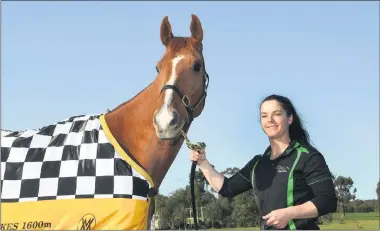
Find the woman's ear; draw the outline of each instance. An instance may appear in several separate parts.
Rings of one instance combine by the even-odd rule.
[[[293,121],[293,115],[291,114],[288,118],[288,125],[291,125]]]

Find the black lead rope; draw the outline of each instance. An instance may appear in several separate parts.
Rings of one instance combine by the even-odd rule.
[[[195,175],[195,171],[197,163],[198,162],[193,161],[191,167],[190,185],[191,195],[191,200],[193,213],[194,227],[195,230],[198,230],[198,224],[196,210],[195,198],[194,187]]]
[[[194,226],[195,230],[198,230],[198,224],[196,208],[195,199],[194,187],[195,177],[195,171],[197,164],[197,162],[196,161],[192,161],[190,177],[190,185],[191,201],[193,214]],[[189,139],[188,139],[186,134],[183,131],[181,132],[186,141],[186,144],[189,149],[194,150],[198,150],[202,149],[206,147],[206,144],[203,142],[199,142],[196,144],[192,144]]]

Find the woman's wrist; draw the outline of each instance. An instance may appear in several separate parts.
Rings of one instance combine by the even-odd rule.
[[[292,207],[287,207],[287,210],[288,216],[290,219],[290,220],[298,218],[297,217],[297,208],[294,206],[290,206]]]
[[[207,167],[211,166],[207,159],[203,160],[203,161],[199,163],[199,167],[202,171],[202,169],[206,169]]]

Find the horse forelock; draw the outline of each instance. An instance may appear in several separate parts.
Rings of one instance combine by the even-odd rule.
[[[190,38],[186,37],[174,37],[171,41],[168,47],[168,52],[174,56],[177,56],[177,54],[188,51],[189,52],[193,52],[195,51],[200,53],[202,48],[201,44],[199,44],[195,42]]]

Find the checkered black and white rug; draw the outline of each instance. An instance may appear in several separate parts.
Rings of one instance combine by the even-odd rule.
[[[107,137],[101,124],[100,115],[89,115],[75,116],[44,127],[37,130],[28,130],[20,132],[8,131],[1,131],[1,203],[47,200],[86,198],[129,198],[147,200],[147,196],[150,185],[148,180],[128,163],[122,157]]]

